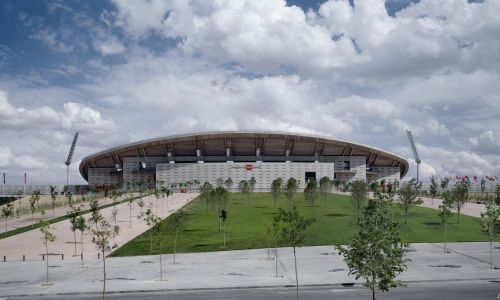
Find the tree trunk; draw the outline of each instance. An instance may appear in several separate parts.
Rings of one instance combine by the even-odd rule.
[[[275,239],[275,277],[278,277],[278,253],[277,242]]]
[[[405,220],[404,224],[407,224],[407,218],[408,210],[406,207],[404,211],[405,213]]]
[[[77,244],[76,239],[76,230],[73,230],[74,236],[74,256],[78,255],[77,254],[77,247],[76,242]]]
[[[131,210],[132,212],[132,206],[130,202],[129,207],[129,228],[131,228],[131,218],[132,214]]]
[[[493,269],[493,265],[492,250],[492,241],[490,238],[490,244],[489,242],[490,250],[490,268]]]
[[[177,227],[174,241],[174,249],[173,260],[173,264],[175,264],[176,252],[176,248],[178,233],[179,229]]]
[[[164,280],[163,279],[163,270],[162,261],[161,246],[159,247],[160,249],[160,254],[159,252],[160,260],[160,281]]]
[[[445,221],[444,225],[445,233],[444,231],[445,236],[444,243],[444,253],[448,252],[447,251],[446,249],[447,233],[447,224]]]
[[[375,290],[375,286],[373,286],[372,288],[371,286],[372,294],[372,300],[376,300]]]
[[[460,224],[460,208],[457,209],[458,215],[457,213],[458,217],[458,224]]]
[[[85,232],[81,231],[81,265],[83,269],[84,265],[83,250],[83,233]]]
[[[225,224],[223,227],[223,239],[224,243],[223,241],[224,245],[224,248],[226,248],[226,237]]]
[[[298,276],[297,263],[296,252],[296,248],[294,244],[293,249],[294,256],[295,268],[296,286],[296,296],[297,300],[299,299],[299,285]]]
[[[106,270],[105,255],[105,251],[104,246],[102,250],[103,262],[103,287],[102,298],[103,300],[105,299],[106,283]]]
[[[46,284],[50,283],[49,282],[49,264],[48,260],[49,262],[48,249],[48,240],[46,239],[45,238],[46,255]]]
[[[151,227],[149,228],[150,242],[150,254],[152,254],[152,234]]]
[[[32,211],[31,215],[32,219],[31,217],[32,221],[31,228],[33,229],[34,218],[33,215],[33,211]]]
[[[8,217],[6,217],[5,224],[5,234],[7,237],[7,227],[8,227],[7,223]]]

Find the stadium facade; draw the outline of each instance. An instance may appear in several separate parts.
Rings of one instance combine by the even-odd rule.
[[[385,179],[386,181],[399,180],[405,176],[409,169],[408,161],[401,157],[376,148],[330,138],[303,134],[276,132],[238,132],[212,132],[169,136],[141,141],[109,149],[84,158],[79,165],[80,173],[90,186],[128,186],[141,182],[152,187],[159,184],[167,185],[196,180],[201,183],[208,182],[215,184],[218,178],[232,178],[235,188],[241,180],[248,180],[252,177],[256,178],[256,190],[268,190],[273,180],[280,177],[284,180],[293,177],[299,180],[301,190],[309,178],[319,179],[324,176],[346,182],[360,179],[369,182]]]

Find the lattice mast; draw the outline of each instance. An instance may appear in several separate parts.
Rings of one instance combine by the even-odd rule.
[[[415,161],[415,162],[417,165],[417,175],[416,173],[417,184],[419,181],[419,166],[421,162],[421,161],[418,154],[414,141],[411,131],[407,129],[406,131],[411,148]]]
[[[71,163],[72,158],[76,145],[79,133],[80,132],[77,132],[74,137],[73,140],[68,156],[66,161],[65,164],[67,167],[67,185],[69,189],[69,167]]]

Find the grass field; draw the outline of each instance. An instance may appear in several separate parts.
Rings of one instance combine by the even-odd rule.
[[[261,248],[267,248],[267,224],[278,211],[273,206],[273,201],[270,193],[254,193],[250,195],[249,203],[238,193],[232,193],[227,204],[228,218],[226,222],[226,248],[223,248],[223,235],[218,229],[218,215],[216,206],[212,205],[207,208],[206,203],[199,198],[195,200],[185,208],[187,215],[183,229],[179,234],[177,245],[177,252],[196,252]],[[315,222],[308,228],[303,246],[345,244],[357,229],[355,220],[356,214],[349,196],[330,194],[327,199],[325,207],[323,197],[319,197],[314,206],[305,201],[302,193],[297,193],[293,202],[306,217],[314,218]],[[394,203],[393,211],[396,218],[400,220],[403,240],[407,242],[443,242],[443,227],[440,223],[437,211],[429,208],[415,207],[410,209],[407,224],[403,224],[404,216],[398,205]],[[450,221],[448,228],[448,242],[487,241],[487,236],[481,230],[480,219],[467,216],[461,216],[459,225],[455,215]],[[150,255],[149,233],[145,232],[115,251],[111,256]],[[173,215],[164,220],[166,240],[161,253],[172,253],[174,236],[173,227]],[[289,208],[288,200],[283,195],[277,200],[278,207]],[[153,254],[159,254],[158,249],[153,249]]]

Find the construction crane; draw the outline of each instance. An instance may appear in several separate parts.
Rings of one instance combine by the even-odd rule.
[[[79,133],[80,132],[77,132],[74,137],[73,140],[68,156],[66,161],[65,164],[67,167],[67,186],[69,189],[69,167],[71,163],[72,158],[76,145]]]
[[[419,166],[421,162],[421,161],[418,154],[411,131],[407,129],[406,131],[411,148],[415,161],[415,162],[417,165],[417,172],[416,176],[417,184],[419,181]]]

